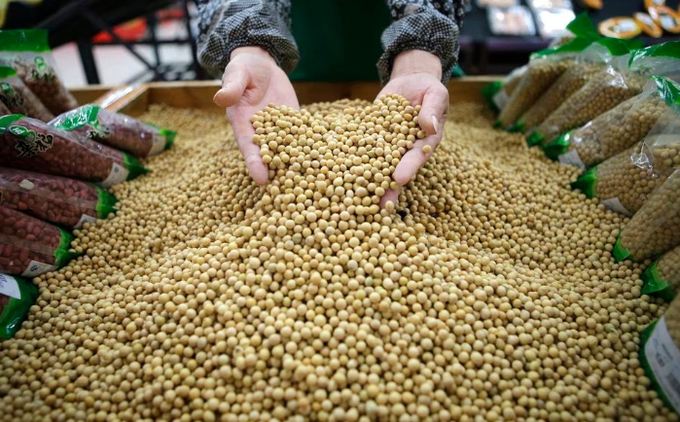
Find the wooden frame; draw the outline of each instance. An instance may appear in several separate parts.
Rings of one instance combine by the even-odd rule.
[[[199,109],[220,114],[225,112],[215,105],[212,99],[220,85],[219,81],[197,81],[195,82],[174,82],[152,83],[136,86],[127,86],[111,90],[101,87],[92,87],[72,91],[80,103],[95,103],[114,111],[119,111],[134,116],[144,113],[151,104],[164,104],[174,107]],[[310,82],[298,82],[293,84],[301,104],[326,101],[333,101],[345,98],[373,100],[380,90],[380,84],[373,82],[332,83]],[[485,76],[483,77],[468,77],[452,80],[448,86],[451,103],[466,102],[482,102],[481,88],[499,77]]]

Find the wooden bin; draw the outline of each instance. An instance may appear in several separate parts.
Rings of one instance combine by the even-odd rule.
[[[128,86],[111,90],[98,86],[72,90],[80,104],[95,103],[114,111],[118,111],[133,116],[137,116],[145,112],[151,104],[165,104],[173,107],[198,109],[224,115],[224,110],[214,105],[212,99],[220,85],[219,81],[197,81],[195,82],[175,82],[153,83],[136,86]],[[380,90],[380,84],[372,82],[341,83],[299,82],[293,84],[301,104],[307,104],[315,102],[334,101],[345,98],[373,100]],[[481,88],[490,82],[499,79],[495,77],[465,77],[450,81],[448,86],[451,104],[462,102],[482,102]]]

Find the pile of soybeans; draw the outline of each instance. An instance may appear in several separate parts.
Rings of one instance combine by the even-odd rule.
[[[403,189],[398,203],[379,210],[379,196],[392,186],[390,177],[401,157],[423,133],[417,128],[417,110],[395,96],[374,104],[352,101],[311,105],[306,111],[268,108],[252,119],[272,181],[262,188],[251,181],[225,119],[197,111],[153,107],[143,119],[180,131],[175,149],[148,161],[153,173],[113,188],[120,202],[118,215],[76,231],[75,248],[85,254],[62,269],[36,279],[42,293],[16,338],[0,343],[0,407],[3,421],[500,421],[678,421],[651,389],[638,360],[639,332],[664,312],[660,300],[641,295],[640,264],[614,262],[611,251],[624,218],[569,188],[578,170],[547,161],[539,150],[526,148],[523,136],[494,130],[480,107],[460,104],[451,109],[443,140],[414,180]]]

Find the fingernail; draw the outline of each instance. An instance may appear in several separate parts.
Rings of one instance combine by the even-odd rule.
[[[438,120],[435,116],[433,114],[431,118],[435,132],[435,134],[438,134],[439,129],[438,126]]]

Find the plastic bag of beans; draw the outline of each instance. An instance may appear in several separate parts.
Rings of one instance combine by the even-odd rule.
[[[680,297],[676,297],[661,318],[644,329],[640,335],[639,361],[647,377],[651,381],[651,385],[663,402],[677,413],[680,413]]]
[[[648,83],[643,93],[625,101],[579,128],[566,133],[546,144],[543,148],[547,156],[564,164],[570,164],[580,168],[589,168],[643,140],[666,112],[670,113],[663,120],[676,120],[678,115],[672,108],[677,96],[677,88],[671,80],[655,76],[653,81]]]
[[[528,66],[526,65],[514,70],[505,78],[501,81],[496,81],[489,84],[482,89],[482,95],[492,110],[497,112],[503,109],[506,105],[510,96],[514,91],[518,85]]]
[[[658,296],[670,301],[674,298],[680,287],[680,247],[676,247],[662,255],[660,258],[651,264],[641,277],[644,283],[642,291],[643,294]]]
[[[626,42],[609,38],[603,38],[595,41],[584,49],[575,59],[575,64],[564,72],[519,119],[509,130],[516,132],[525,132],[532,129],[541,123],[568,98],[581,88],[597,74],[603,70],[613,57],[629,54],[631,48],[641,48],[641,42]]]
[[[675,75],[680,67],[680,42],[674,41],[637,50],[626,56],[627,60],[618,57],[613,60],[611,65],[595,76],[579,90],[570,97],[540,125],[532,131],[527,140],[529,145],[540,145],[550,142],[567,131],[583,125],[628,99],[642,92],[648,77],[652,75],[664,76]]]
[[[47,122],[51,120],[54,116],[35,95],[23,82],[12,68],[8,67],[0,66],[0,100],[7,108],[9,112],[0,114],[21,114]]]
[[[680,194],[680,171],[676,170],[657,188],[653,191],[644,204],[631,219],[621,232],[614,246],[613,255],[618,262],[627,259],[638,261],[658,256],[680,244]]]
[[[176,137],[176,132],[160,128],[125,115],[109,111],[94,105],[86,105],[60,115],[49,124],[68,132],[72,132],[89,139],[109,145],[138,157],[145,157],[157,154],[171,147]]]
[[[39,170],[44,173],[100,183],[103,187],[107,187],[131,179],[148,172],[137,159],[127,154],[77,135],[68,133],[39,121],[20,115],[11,115],[0,118],[0,165],[25,170]]]
[[[0,116],[11,114],[11,112],[7,106],[0,100]]]
[[[14,209],[55,224],[69,228],[81,228],[84,223],[106,218],[111,213],[115,211],[116,199],[106,191],[92,184],[78,180],[0,167],[0,205]]]
[[[23,279],[0,273],[0,339],[9,339],[13,337],[20,328],[30,309],[36,301],[39,294],[37,286]]]
[[[32,277],[60,268],[77,255],[69,251],[70,244],[74,238],[71,234],[56,226],[7,207],[0,205],[0,272]]]
[[[48,35],[46,30],[29,29],[31,30],[6,30],[0,31],[0,57],[10,62],[10,66],[14,68],[18,75],[50,111],[55,115],[68,111],[78,106],[77,102],[73,96],[64,86],[56,71],[48,41]]]

